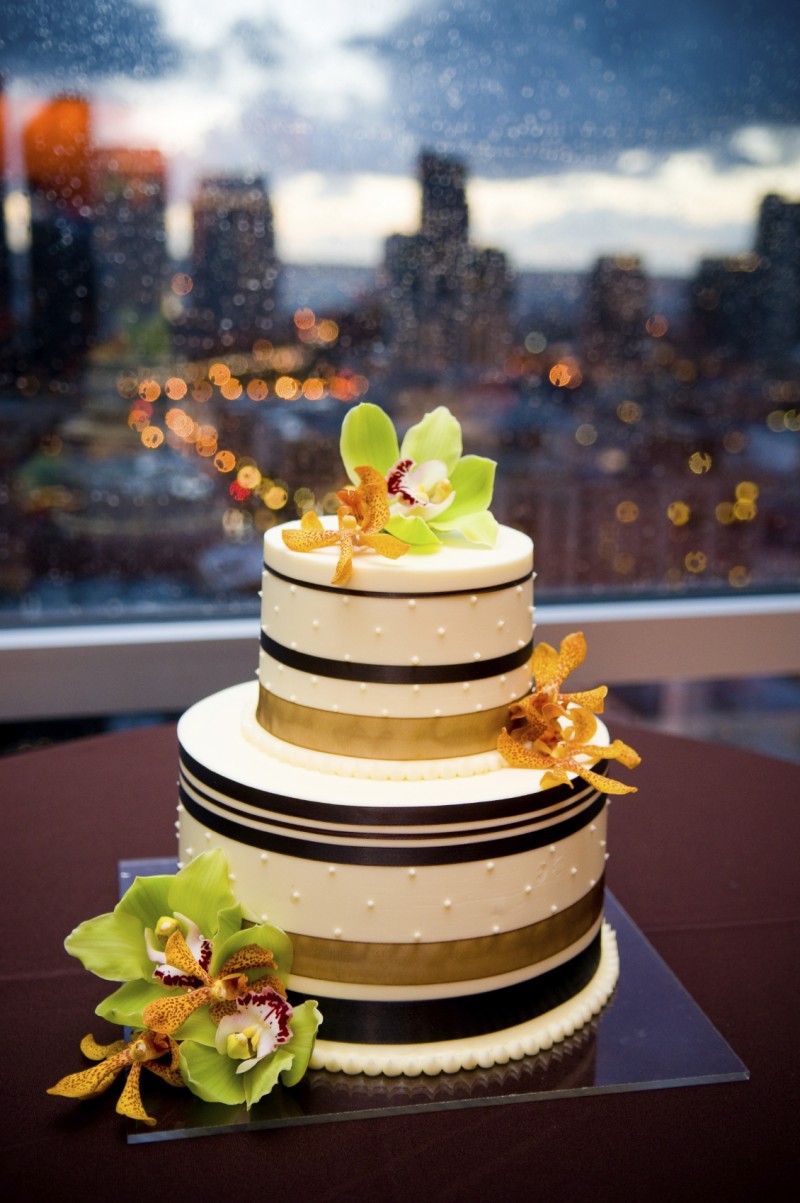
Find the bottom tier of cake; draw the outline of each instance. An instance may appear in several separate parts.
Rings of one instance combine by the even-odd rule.
[[[259,919],[268,919],[288,932],[295,946],[290,996],[317,999],[324,1021],[312,1065],[348,1073],[432,1074],[500,1063],[540,1051],[573,1032],[600,1010],[612,991],[619,971],[614,937],[602,923],[607,799],[583,780],[543,790],[538,772],[508,768],[496,754],[423,764],[355,763],[345,756],[315,754],[312,768],[304,767],[304,752],[267,735],[254,720],[258,687],[246,683],[203,700],[182,716],[178,731],[181,757],[179,858],[185,862],[209,847],[220,847],[228,859],[238,898]]]

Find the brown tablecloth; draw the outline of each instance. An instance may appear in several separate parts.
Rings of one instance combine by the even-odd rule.
[[[122,1200],[268,1198],[308,1200],[454,1200],[718,1200],[795,1197],[789,1186],[798,1167],[798,980],[800,772],[796,766],[742,751],[627,728],[615,722],[613,732],[637,746],[645,761],[634,777],[640,793],[613,801],[608,884],[751,1072],[751,1081],[406,1115],[129,1146],[111,1095],[86,1104],[50,1097],[45,1088],[83,1064],[77,1044],[88,1029],[104,1040],[119,1034],[93,1016],[94,1005],[108,990],[63,951],[63,938],[79,921],[112,908],[116,899],[118,859],[170,855],[175,847],[176,743],[174,726],[163,726],[82,740],[0,760],[0,814],[2,818],[2,1138],[5,1198]]]

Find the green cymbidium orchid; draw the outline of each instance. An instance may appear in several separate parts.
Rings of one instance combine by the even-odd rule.
[[[180,1045],[180,1065],[183,1079],[191,1091],[205,1101],[234,1105],[245,1103],[248,1109],[271,1090],[279,1079],[286,1088],[295,1085],[306,1072],[322,1017],[314,1000],[308,1000],[294,1008],[270,991],[254,992],[237,1000],[228,1017],[221,1020],[219,1026],[201,1033],[206,1039],[184,1039]]]
[[[145,1009],[169,998],[179,998],[218,979],[228,963],[238,970],[243,958],[249,971],[268,964],[284,985],[291,967],[291,942],[284,932],[266,923],[243,927],[244,913],[231,894],[227,861],[218,849],[201,854],[176,874],[137,878],[113,911],[82,923],[65,941],[66,950],[79,959],[86,968],[101,978],[125,983],[96,1007],[97,1014],[114,1023],[136,1027],[150,1027],[142,1016]],[[183,1038],[204,1022],[184,1008],[187,1018],[179,1034]],[[185,963],[171,963],[166,950],[172,938],[171,948],[186,948]],[[244,952],[250,947],[263,951],[264,956]],[[199,973],[185,966],[197,966]]]
[[[432,551],[441,543],[467,543],[494,546],[499,526],[489,510],[493,490],[495,466],[494,461],[478,456],[462,456],[461,425],[445,406],[437,408],[408,430],[401,444],[389,417],[376,405],[363,403],[348,411],[342,426],[340,449],[345,469],[352,482],[357,483],[359,465],[369,464],[386,477],[389,491],[390,518],[384,529],[410,545],[413,551]]]

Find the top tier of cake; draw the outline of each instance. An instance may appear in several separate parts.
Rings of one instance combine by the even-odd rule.
[[[265,534],[258,721],[271,734],[298,746],[368,758],[393,760],[466,756],[492,748],[507,717],[507,707],[531,688],[530,660],[533,628],[533,546],[528,536],[502,526],[494,548],[441,546],[435,553],[389,560],[367,549],[357,552],[351,579],[345,587],[330,585],[339,552],[335,547],[304,553],[293,552],[284,545],[281,526]]]

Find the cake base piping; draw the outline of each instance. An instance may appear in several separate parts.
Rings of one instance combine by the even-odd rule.
[[[350,1074],[397,1076],[433,1076],[501,1064],[535,1054],[570,1036],[599,1013],[612,994],[619,975],[619,957],[615,932],[605,922],[602,928],[601,959],[594,977],[576,996],[550,1011],[506,1030],[452,1042],[405,1045],[356,1045],[317,1040],[310,1064],[310,1068]]]

